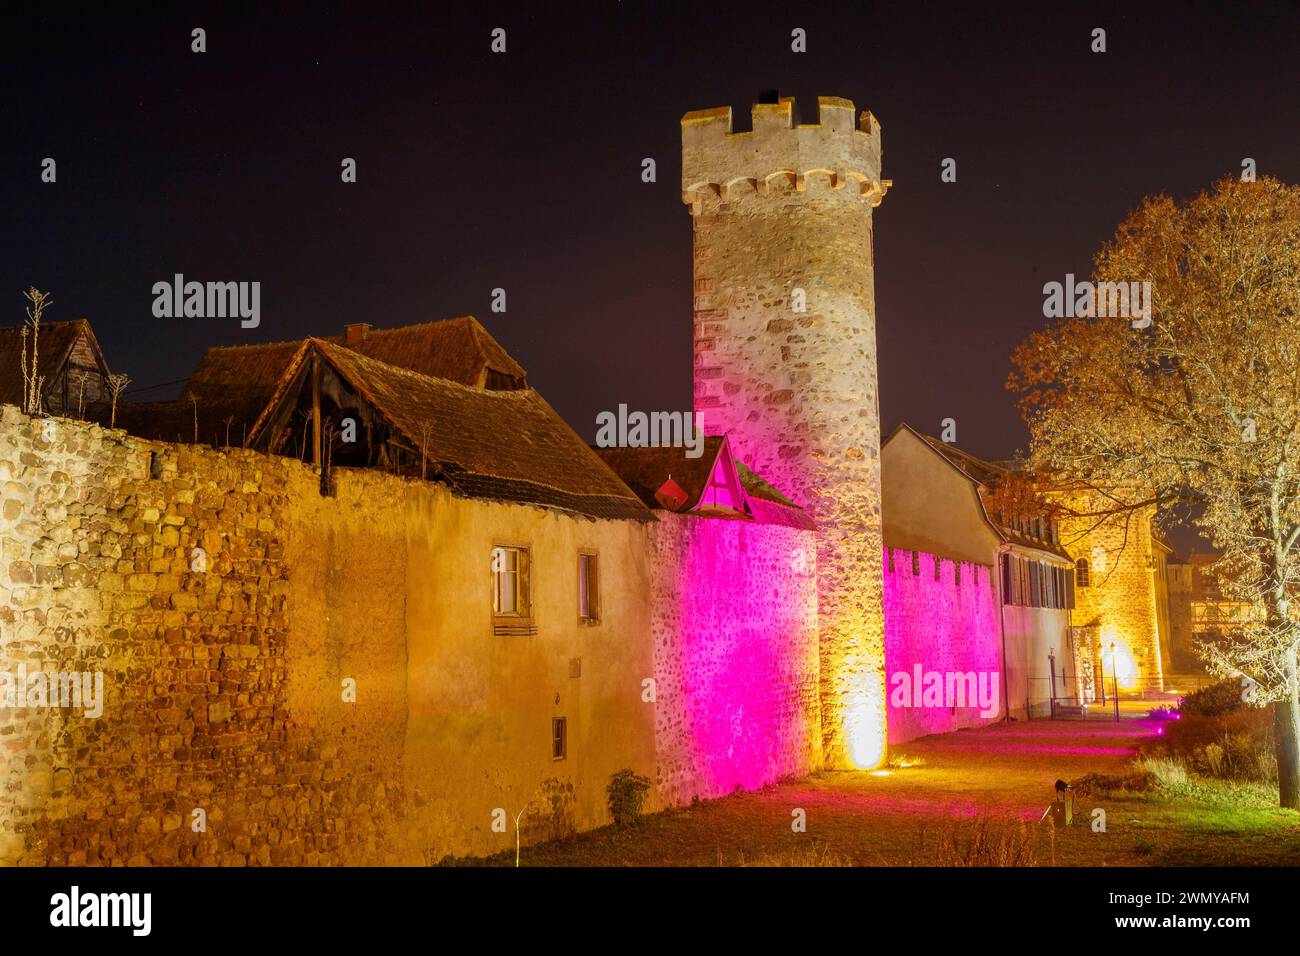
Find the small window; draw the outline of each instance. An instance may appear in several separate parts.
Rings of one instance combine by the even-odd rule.
[[[600,618],[599,581],[597,555],[590,553],[578,553],[578,593],[579,621],[584,624],[597,624]]]
[[[960,587],[961,583],[961,565],[959,561],[954,561],[954,585]]]
[[[497,546],[492,549],[491,571],[492,575],[492,602],[495,634],[515,633],[530,634],[536,633],[532,623],[532,612],[530,578],[530,551],[525,547]]]
[[[1075,582],[1076,588],[1086,588],[1090,586],[1090,568],[1087,559],[1082,558],[1077,560],[1075,567]]]
[[[552,718],[552,760],[564,760],[567,756],[567,722],[565,717]]]
[[[937,583],[941,578],[941,559],[936,555],[934,558],[934,579]]]
[[[888,571],[891,573],[895,571],[894,548],[887,548],[887,553]]]
[[[912,572],[914,576],[919,576],[920,572],[919,552],[913,550],[912,559]]]

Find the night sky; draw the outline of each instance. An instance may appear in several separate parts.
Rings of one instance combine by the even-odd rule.
[[[965,5],[656,4],[600,2],[542,14],[528,7],[426,9],[403,16],[335,6],[278,14],[0,15],[2,112],[0,324],[19,324],[28,285],[53,292],[50,320],[90,318],[112,366],[145,387],[184,380],[207,346],[337,333],[347,321],[389,326],[474,313],[527,368],[532,383],[588,439],[600,409],[689,410],[692,396],[691,221],[679,197],[681,114],[729,103],[746,129],[749,104],[765,89],[797,97],[803,122],[814,122],[816,95],[847,96],[883,126],[884,174],[895,184],[876,214],[876,275],[882,428],[905,421],[934,434],[944,416],[958,419],[958,444],[979,456],[1007,457],[1027,442],[1005,382],[1012,348],[1042,322],[1042,283],[1089,272],[1094,252],[1144,195],[1163,191],[1185,198],[1254,157],[1260,173],[1300,183],[1300,10],[1261,4],[1156,8]],[[199,281],[261,281],[262,326],[243,331],[237,319],[154,319],[151,286],[179,272]],[[130,393],[137,400],[173,397],[177,384]],[[339,182],[342,158],[358,160],[358,184]],[[507,29],[508,53],[492,55],[489,32]],[[1108,53],[1090,53],[1091,29],[1106,28]],[[957,159],[958,183],[940,182],[942,158]],[[642,158],[658,160],[658,183],[640,181]],[[41,183],[41,159],[56,158],[58,183]],[[190,30],[206,28],[208,52],[192,54]],[[490,312],[493,288],[507,289],[508,313]],[[790,52],[793,28],[808,31],[808,53]]]

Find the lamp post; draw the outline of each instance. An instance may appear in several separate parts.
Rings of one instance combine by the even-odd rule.
[[[1115,643],[1112,641],[1110,645],[1110,650],[1112,661],[1113,696],[1115,707],[1115,716],[1117,723],[1119,719],[1119,704],[1118,685],[1117,664],[1115,654]]]
[[[1104,707],[1107,702],[1106,697],[1106,692],[1104,674],[1104,662],[1105,656],[1104,652],[1099,657],[1099,684],[1101,697],[1100,702]]]

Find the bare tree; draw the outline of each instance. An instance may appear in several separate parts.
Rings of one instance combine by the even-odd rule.
[[[78,418],[84,418],[84,393],[88,378],[87,372],[78,372],[75,376],[75,380],[78,386],[78,407],[77,414]]]
[[[432,429],[432,423],[426,421],[421,423],[420,432],[419,448],[421,468],[421,480],[427,480],[427,473],[428,456],[427,449]]]
[[[110,428],[115,428],[116,409],[121,395],[130,382],[129,376],[124,373],[112,373],[107,377],[106,382],[111,397],[110,420]]]
[[[52,304],[52,298],[47,294],[31,286],[24,294],[30,303],[26,308],[26,322],[23,330],[22,345],[22,371],[24,382],[23,409],[29,414],[39,414],[41,407],[41,392],[43,388],[44,378],[39,375],[39,330],[44,310]],[[27,342],[29,329],[31,340],[31,357],[29,362],[27,356]]]

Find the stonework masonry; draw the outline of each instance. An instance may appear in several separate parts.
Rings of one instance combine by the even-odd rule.
[[[0,864],[235,865],[416,864],[513,848],[516,813],[525,844],[609,823],[605,787],[613,773],[627,767],[656,780],[649,808],[765,783],[819,765],[816,631],[809,614],[816,565],[811,532],[678,515],[656,522],[590,520],[551,510],[456,497],[439,484],[338,468],[331,497],[321,497],[317,472],[297,461],[246,451],[148,442],[77,421],[30,418],[5,405],[0,411],[0,667],[104,673],[107,700],[101,718],[53,708],[0,708]],[[532,557],[536,635],[497,636],[491,630],[489,555],[495,544],[526,545]],[[600,556],[602,615],[595,626],[577,620],[578,550]],[[567,720],[568,756],[553,760],[551,720]],[[355,703],[344,699],[344,681],[355,681]],[[499,809],[510,818],[509,829],[493,828]],[[206,814],[205,830],[194,830],[196,808]]]
[[[1091,657],[1094,674],[1106,674],[1108,694],[1117,666],[1120,690],[1162,690],[1166,663],[1162,661],[1157,590],[1154,580],[1157,559],[1151,525],[1154,507],[1135,512],[1128,521],[1112,520],[1098,526],[1096,518],[1080,517],[1061,521],[1061,540],[1072,555],[1089,563],[1088,587],[1075,587],[1076,606],[1070,617],[1076,633],[1077,653]],[[1109,504],[1108,500],[1083,493],[1062,499],[1075,513],[1085,515],[1102,512]],[[1116,646],[1114,662],[1109,648],[1112,643]]]
[[[887,663],[890,682],[889,744],[898,744],[926,735],[985,725],[1003,719],[1002,653],[999,622],[999,593],[989,565],[946,559],[930,554],[893,549],[892,559],[886,551],[884,582]],[[898,706],[895,702],[899,673],[911,677],[918,665],[924,672],[985,674],[992,689],[991,675],[997,675],[996,714],[981,716],[980,707],[928,707]]]
[[[819,696],[815,541],[807,531],[728,520],[703,521],[665,513],[651,545],[652,591],[661,597],[654,609],[658,786],[667,802],[681,803],[753,789],[775,778],[806,775],[820,767],[822,758]],[[743,594],[745,609],[737,614],[736,595]]]
[[[890,183],[880,178],[881,134],[873,117],[842,98],[821,97],[818,124],[793,126],[793,100],[753,106],[753,131],[733,133],[730,108],[696,111],[683,117],[683,199],[692,214],[694,241],[695,408],[709,434],[728,433],[739,458],[810,512],[820,528],[818,557],[823,749],[828,766],[874,766],[884,757],[885,725],[878,404],[871,215]]]

